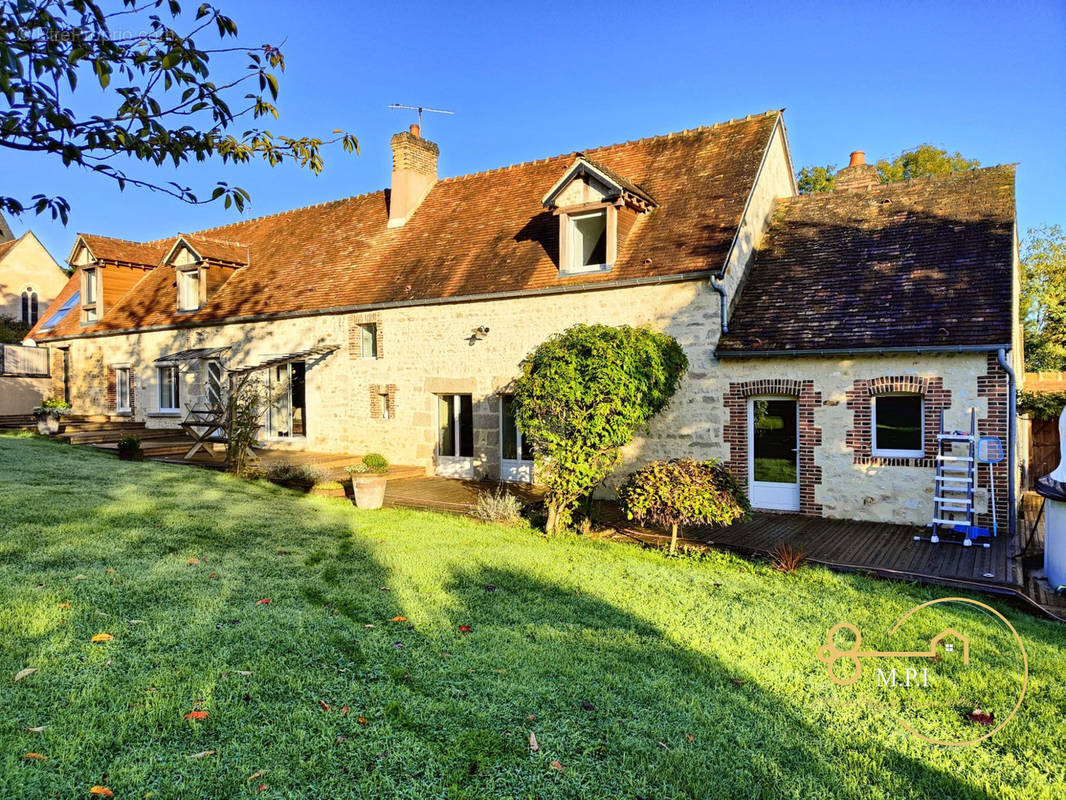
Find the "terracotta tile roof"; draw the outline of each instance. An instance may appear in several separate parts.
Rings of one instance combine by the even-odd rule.
[[[865,191],[820,193],[781,200],[730,318],[729,332],[719,343],[718,352],[762,351],[1009,344],[1012,340],[1012,315],[1015,203],[1013,166],[999,166],[946,176],[880,185]]]
[[[242,243],[211,238],[193,234],[182,234],[182,238],[205,260],[245,265],[249,263],[249,251],[248,246]]]
[[[246,245],[251,264],[236,271],[199,312],[180,314],[180,324],[211,322],[250,315],[316,311],[333,308],[557,288],[678,275],[722,269],[764,153],[780,115],[777,111],[713,126],[581,152],[653,195],[660,207],[641,217],[628,234],[612,272],[563,277],[558,270],[558,221],[540,202],[573,161],[575,153],[439,181],[404,227],[387,229],[387,193],[382,191],[201,231],[192,237]],[[56,327],[53,336],[174,324],[179,318],[175,311],[173,270],[163,266],[150,271],[99,323],[83,329],[74,319]],[[143,259],[136,263],[157,263],[174,239],[140,244],[90,236],[95,255],[97,243],[115,260]]]
[[[168,248],[167,244],[161,241],[141,243],[91,234],[78,233],[78,235],[86,244],[94,257],[102,261],[154,266],[158,264]]]

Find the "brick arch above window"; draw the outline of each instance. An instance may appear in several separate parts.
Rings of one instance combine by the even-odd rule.
[[[857,464],[875,464],[887,466],[934,466],[941,412],[951,407],[951,391],[944,388],[942,376],[883,376],[870,379],[857,379],[846,393],[847,408],[853,411],[853,428],[846,433],[846,446],[854,452],[853,462]],[[872,407],[874,397],[894,393],[920,394],[923,398],[924,454],[922,458],[889,458],[873,456]]]

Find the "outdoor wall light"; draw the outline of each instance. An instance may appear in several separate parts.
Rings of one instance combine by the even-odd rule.
[[[490,329],[486,326],[480,326],[473,330],[473,337],[478,340],[484,339],[489,332]]]

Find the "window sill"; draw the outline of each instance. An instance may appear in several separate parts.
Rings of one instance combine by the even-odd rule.
[[[114,411],[112,415],[114,416],[131,417],[132,415],[132,409],[126,408],[119,408]]]
[[[180,417],[182,413],[180,409],[175,410],[160,410],[156,412],[151,412],[145,415],[149,418],[169,418]]]
[[[589,275],[601,274],[609,272],[613,269],[613,264],[600,264],[574,268],[570,268],[560,269],[559,273],[560,277],[577,277]]]

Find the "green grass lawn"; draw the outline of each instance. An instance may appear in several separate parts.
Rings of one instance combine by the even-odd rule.
[[[983,645],[1006,634],[990,614],[936,608],[918,614],[915,634],[926,637],[951,623],[973,639],[971,668],[946,657],[930,670],[931,690],[886,689],[867,674],[853,687],[834,687],[814,654],[830,625],[847,618],[863,629],[865,645],[893,650],[886,630],[908,608],[950,592],[809,568],[788,576],[728,555],[674,559],[630,546],[484,525],[456,517],[404,511],[359,512],[347,504],[192,468],[119,462],[107,455],[22,435],[0,440],[0,798],[83,798],[93,784],[110,787],[117,798],[668,798],[1062,798],[1066,793],[1063,748],[1066,726],[1066,628],[997,605],[1023,636],[1030,660],[1029,694],[1016,718],[985,743],[957,749],[926,744],[909,735],[896,721],[930,693],[963,690],[1002,720],[1014,702],[1016,663]],[[930,712],[938,729],[985,732],[951,708]],[[106,643],[89,642],[99,632],[115,637]],[[201,721],[185,719],[194,710],[208,712]]]

